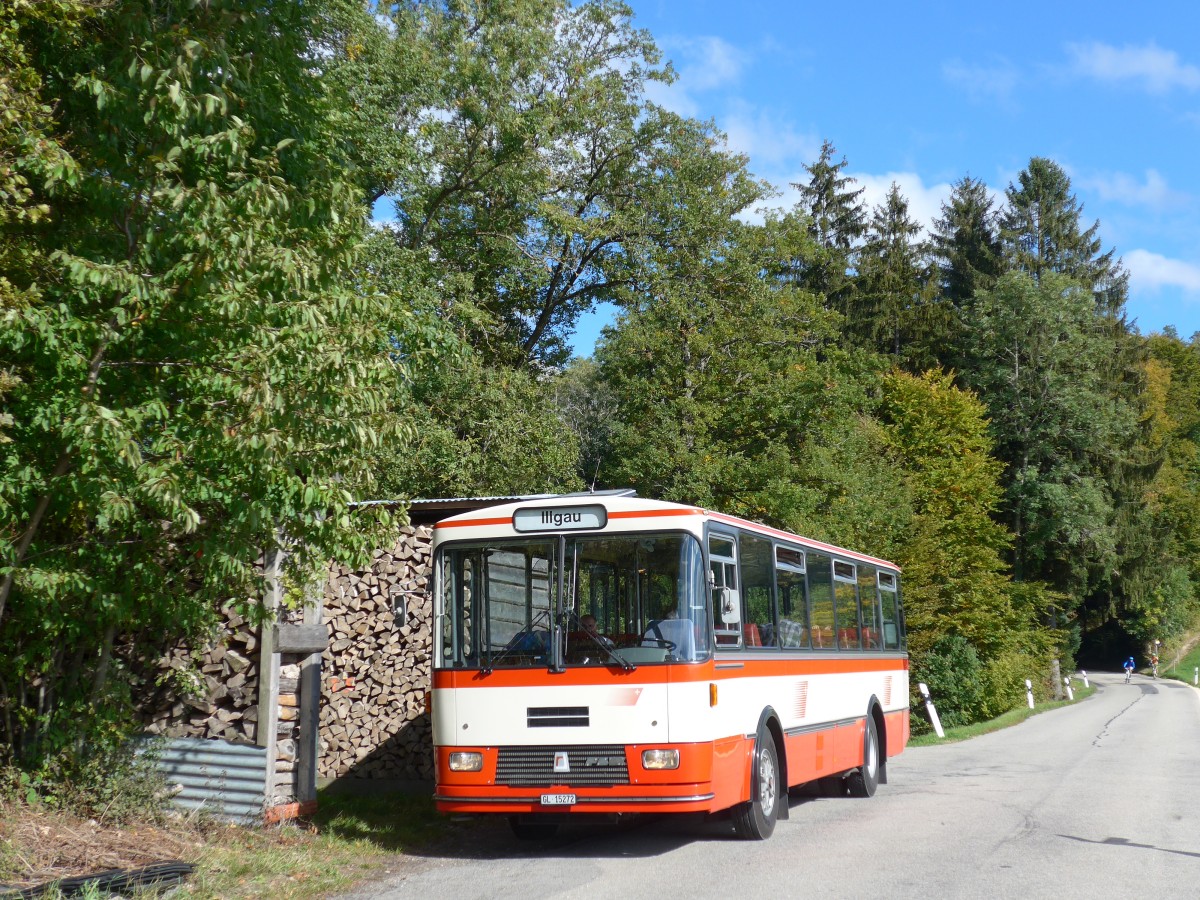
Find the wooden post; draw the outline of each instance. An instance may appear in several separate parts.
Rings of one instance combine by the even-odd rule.
[[[306,657],[301,664],[299,711],[299,735],[296,756],[296,770],[295,791],[297,800],[301,804],[316,801],[316,784],[318,767],[322,653],[318,649]],[[323,622],[324,583],[309,586],[305,599],[304,622],[305,626],[321,626]]]
[[[285,555],[282,550],[274,548],[264,553],[264,568],[267,576],[263,602],[266,617],[261,632],[260,646],[258,716],[255,742],[266,749],[267,767],[264,798],[267,809],[274,806],[277,746],[279,685],[279,659],[276,647],[274,620],[282,603],[283,589],[281,574]]]

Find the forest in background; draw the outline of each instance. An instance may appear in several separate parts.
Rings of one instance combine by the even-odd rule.
[[[295,585],[331,560],[360,561],[395,523],[387,510],[354,501],[632,487],[642,496],[698,504],[894,560],[902,566],[914,681],[929,681],[948,724],[982,720],[1021,703],[1027,676],[1047,694],[1079,660],[1104,668],[1183,633],[1197,617],[1200,576],[1200,344],[1171,332],[1143,337],[1125,319],[1128,274],[1085,216],[1062,166],[1036,154],[1002,194],[964,173],[935,222],[914,221],[898,188],[870,209],[831,142],[808,164],[795,207],[783,210],[711,123],[685,118],[648,102],[645,84],[675,76],[621,2],[537,0],[365,3],[354,0],[0,0],[0,647],[0,762],[68,767],[131,728],[130,668],[168,643],[210,629],[222,603],[257,595],[259,551],[286,543]],[[569,346],[578,318],[603,301],[619,310],[590,359],[572,359]]]

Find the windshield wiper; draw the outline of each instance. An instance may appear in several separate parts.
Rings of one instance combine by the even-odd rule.
[[[533,619],[529,625],[516,634],[499,654],[493,657],[489,647],[488,662],[480,671],[482,675],[490,675],[494,669],[495,665],[511,654],[516,652],[526,646],[522,640],[523,637],[536,637],[535,628],[539,623],[545,625],[546,643],[542,648],[544,652],[549,650],[549,642],[552,638],[553,628],[550,618],[549,609],[540,611]]]
[[[568,615],[575,620],[579,632],[585,635],[598,647],[614,660],[625,672],[632,672],[636,670],[636,666],[631,663],[618,653],[610,640],[583,627],[581,620],[574,610],[569,610]]]

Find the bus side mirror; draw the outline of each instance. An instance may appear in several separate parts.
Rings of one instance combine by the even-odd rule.
[[[718,610],[721,622],[726,625],[740,623],[739,599],[737,593],[728,587],[719,587],[713,589],[713,598],[714,608]]]

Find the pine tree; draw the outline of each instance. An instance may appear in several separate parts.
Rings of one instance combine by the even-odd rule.
[[[937,364],[936,348],[949,323],[937,300],[935,287],[931,281],[927,244],[920,238],[922,225],[908,216],[908,202],[894,182],[885,201],[874,209],[869,230],[858,256],[858,275],[855,292],[847,308],[847,332],[859,343],[890,355],[896,362],[907,361],[915,371]]]
[[[983,181],[967,175],[954,184],[949,201],[941,205],[941,217],[934,221],[930,239],[933,255],[937,263],[942,296],[957,308],[962,308],[978,289],[990,289],[1003,270],[1003,249],[1000,242],[997,211]]]
[[[809,234],[816,248],[811,257],[796,264],[793,278],[796,286],[826,298],[828,306],[843,312],[847,310],[854,287],[850,272],[854,264],[854,253],[857,243],[866,231],[866,209],[861,199],[864,189],[849,189],[855,180],[841,173],[847,164],[845,157],[836,163],[832,162],[835,151],[833,144],[827,140],[823,142],[818,161],[804,167],[810,176],[808,182],[791,185],[801,192],[795,211],[807,219]]]
[[[1001,238],[1010,266],[1025,272],[1038,282],[1046,272],[1056,272],[1092,289],[1100,310],[1111,315],[1119,315],[1128,295],[1128,275],[1111,249],[1100,254],[1099,221],[1085,229],[1081,228],[1082,205],[1072,193],[1070,179],[1058,164],[1046,158],[1034,157],[1018,177],[1018,185],[1010,184],[1006,192],[1007,206],[1001,217]]]

